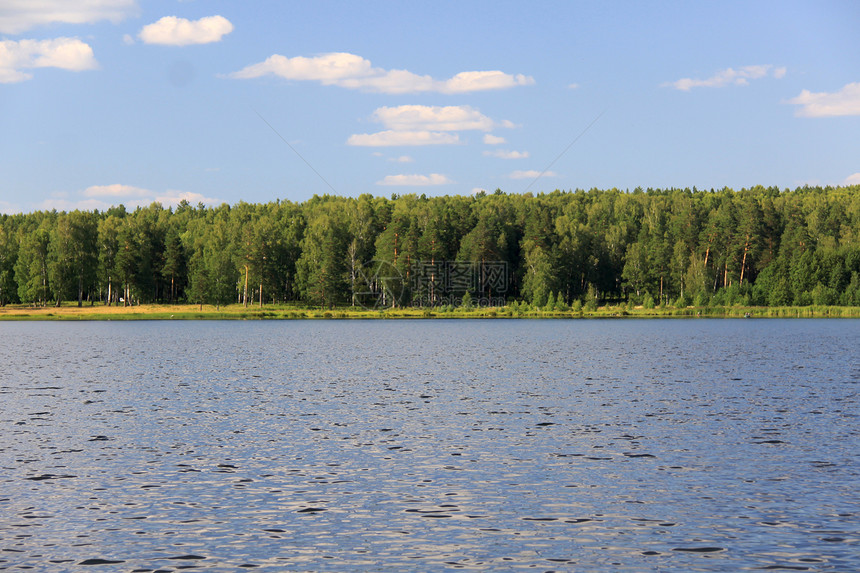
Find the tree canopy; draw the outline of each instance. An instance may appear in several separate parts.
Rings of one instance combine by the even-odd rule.
[[[563,191],[541,194],[482,193],[472,197],[410,195],[383,197],[316,196],[303,203],[285,202],[208,206],[183,203],[171,210],[157,203],[130,211],[121,206],[102,212],[44,212],[0,216],[0,303],[59,304],[62,300],[101,301],[107,304],[183,301],[198,304],[293,302],[325,306],[358,304],[358,294],[381,293],[376,302],[391,306],[451,304],[445,295],[467,296],[472,305],[484,300],[523,301],[540,308],[617,301],[653,304],[860,305],[860,187],[803,187],[791,190],[760,186],[739,190],[660,189]]]

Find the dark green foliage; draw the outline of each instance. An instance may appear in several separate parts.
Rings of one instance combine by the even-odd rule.
[[[15,302],[42,304],[62,300],[138,303],[183,301],[204,304],[293,302],[328,307],[357,304],[356,291],[379,289],[381,306],[448,306],[470,288],[471,305],[485,305],[487,300],[521,301],[512,312],[525,308],[552,310],[595,308],[599,305],[709,306],[768,305],[860,305],[860,187],[779,189],[758,186],[750,189],[709,191],[682,189],[621,191],[616,189],[513,195],[498,192],[471,197],[406,195],[389,198],[317,196],[301,204],[286,201],[218,207],[192,206],[185,201],[174,210],[155,204],[129,212],[122,205],[103,212],[44,212],[0,217],[0,305]],[[447,277],[441,269],[416,280],[419,265],[449,265],[473,272],[474,282],[446,294],[434,280]],[[502,264],[507,271],[503,281],[486,281],[488,265]]]
[[[18,245],[13,228],[13,222],[11,218],[6,216],[0,216],[0,307],[12,302],[17,302],[18,298],[17,286],[15,282],[15,266],[18,256]]]

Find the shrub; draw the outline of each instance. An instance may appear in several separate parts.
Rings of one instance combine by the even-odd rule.
[[[462,297],[461,305],[463,309],[468,311],[473,309],[473,304],[471,294],[467,290]]]

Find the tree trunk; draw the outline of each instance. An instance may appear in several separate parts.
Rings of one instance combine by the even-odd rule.
[[[749,248],[749,236],[748,234],[745,243],[741,269],[740,276],[739,285],[742,286],[744,277],[745,263],[747,255]]]
[[[249,269],[248,265],[245,265],[245,280],[243,298],[243,304],[247,309],[248,303],[248,281]]]

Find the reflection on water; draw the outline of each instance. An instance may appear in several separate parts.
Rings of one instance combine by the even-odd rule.
[[[72,323],[0,323],[0,405],[0,569],[153,571],[204,570],[502,570],[725,571],[745,569],[860,571],[858,416],[860,321],[639,321],[436,321],[395,321]]]

